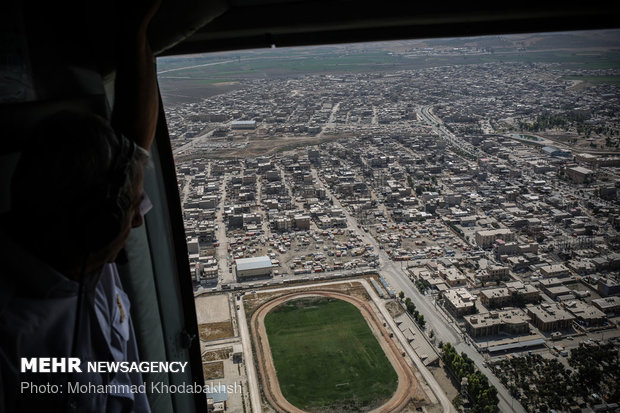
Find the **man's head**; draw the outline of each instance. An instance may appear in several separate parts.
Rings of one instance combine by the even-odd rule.
[[[76,268],[88,269],[114,259],[125,242],[131,227],[141,224],[139,209],[142,192],[142,172],[147,158],[131,141],[116,135],[106,120],[90,113],[64,111],[54,115],[41,123],[23,153],[14,175],[11,190],[12,211],[20,218],[24,232],[21,236],[35,251],[42,258],[60,270],[76,272]]]

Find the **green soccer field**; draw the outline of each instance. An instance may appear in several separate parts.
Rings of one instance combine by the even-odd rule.
[[[314,298],[292,300],[273,310],[265,318],[265,324],[281,390],[289,402],[302,409],[313,411],[365,411],[383,404],[397,389],[397,374],[358,309],[350,303],[338,299]]]

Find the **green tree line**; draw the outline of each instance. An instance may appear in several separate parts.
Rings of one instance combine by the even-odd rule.
[[[494,413],[499,411],[498,406],[499,400],[497,394],[497,389],[489,383],[488,378],[476,368],[473,361],[464,353],[458,354],[455,348],[449,343],[445,343],[442,348],[442,357],[448,368],[460,383],[464,377],[467,378],[467,385],[466,392],[471,403],[471,412],[478,413]]]
[[[404,300],[404,302],[407,312],[412,316],[415,321],[421,328],[425,327],[426,322],[423,315],[420,314],[412,300],[407,296]],[[404,294],[402,291],[398,294],[402,301],[403,297],[404,298]]]

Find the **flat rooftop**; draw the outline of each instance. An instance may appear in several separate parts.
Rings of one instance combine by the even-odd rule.
[[[512,324],[517,325],[523,324],[529,322],[529,318],[521,309],[509,309],[511,310],[497,311],[466,316],[463,316],[465,320],[474,327],[482,327],[496,325]]]
[[[556,304],[543,304],[535,306],[533,305],[527,306],[528,311],[530,312],[537,318],[543,322],[552,322],[564,320],[573,320],[575,317],[567,311],[563,309],[560,305]]]
[[[254,257],[237,259],[236,262],[236,266],[238,271],[267,268],[271,268],[272,266],[271,260],[269,256],[265,255],[265,256]]]
[[[487,347],[488,352],[492,352],[505,351],[520,349],[530,348],[545,345],[545,340],[541,338],[537,338],[539,339],[534,339],[530,340],[511,343]]]

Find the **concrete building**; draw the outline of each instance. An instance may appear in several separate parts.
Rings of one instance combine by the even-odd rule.
[[[620,294],[620,283],[608,279],[600,278],[597,283],[597,291],[601,296],[605,297]]]
[[[550,304],[547,303],[539,305],[527,305],[527,312],[531,319],[533,324],[542,331],[548,332],[565,329],[569,328],[576,319],[575,317],[558,304]]]
[[[233,214],[228,216],[228,224],[230,228],[242,228],[243,226],[243,215],[241,214]]]
[[[595,177],[594,171],[583,167],[577,166],[579,167],[574,167],[566,168],[566,175],[571,181],[579,184],[586,183],[593,181]]]
[[[486,270],[482,271],[476,276],[480,282],[500,281],[509,278],[509,267],[496,265],[489,265]]]
[[[585,163],[591,165],[595,165],[596,163],[597,156],[592,154],[586,153],[577,153],[579,154],[575,154],[575,161],[581,164]]]
[[[445,280],[446,284],[452,287],[459,285],[465,284],[466,280],[467,280],[465,276],[455,267],[451,267],[447,268],[442,265],[438,265],[438,271],[440,276]]]
[[[512,300],[512,295],[508,289],[509,288],[496,288],[488,289],[480,291],[480,299],[482,304],[489,308],[503,307],[511,304]]]
[[[232,346],[233,351],[232,353],[233,363],[241,363],[243,359],[243,348],[241,344],[237,343],[238,344],[233,344],[233,348]]]
[[[552,299],[557,300],[561,297],[566,296],[572,294],[572,290],[567,287],[563,285],[559,285],[557,286],[550,287],[542,286],[541,288],[542,292]]]
[[[511,230],[503,228],[505,229],[484,230],[475,232],[475,238],[477,245],[483,248],[487,248],[493,245],[494,242],[499,239],[505,242],[516,241],[516,236]]]
[[[529,319],[523,310],[517,309],[512,309],[503,311],[493,311],[488,313],[463,316],[468,334],[472,337],[478,337],[492,335],[496,335],[500,333],[519,334],[524,334],[529,332]]]
[[[540,267],[540,274],[545,278],[558,277],[565,277],[569,275],[569,269],[565,265],[561,264],[555,264],[551,265]]]
[[[620,297],[616,296],[611,296],[613,297],[608,297],[597,299],[592,300],[592,304],[597,308],[603,312],[607,314],[616,314],[620,312]]]
[[[534,286],[530,284],[525,284],[520,281],[514,281],[512,282],[508,282],[505,284],[506,286],[512,294],[517,303],[537,303],[540,299],[540,290]]]
[[[620,166],[620,158],[616,156],[599,156],[586,153],[575,154],[575,161],[581,164],[587,164],[594,167],[608,166],[615,167]]]
[[[188,254],[198,254],[199,252],[199,243],[197,238],[192,238],[187,241]]]
[[[296,228],[298,228],[302,230],[308,230],[310,227],[310,220],[311,222],[310,216],[304,215],[297,215],[294,217],[295,227]]]
[[[237,278],[239,280],[250,277],[271,276],[272,274],[272,264],[269,256],[264,256],[238,259],[235,261]]]
[[[509,306],[519,306],[528,303],[534,303],[538,301],[540,297],[540,291],[533,286],[528,284],[526,285],[519,281],[508,283],[504,287],[487,289],[480,292],[480,299],[482,304],[489,308],[493,308]]]
[[[454,316],[459,317],[467,314],[471,314],[476,311],[475,302],[476,298],[465,288],[459,288],[455,289],[451,289],[443,292],[443,296],[445,300],[445,306],[447,310],[451,312]]]
[[[577,318],[580,323],[588,327],[601,325],[606,319],[605,313],[592,305],[590,305],[578,300],[572,300],[564,303],[565,309]]]

